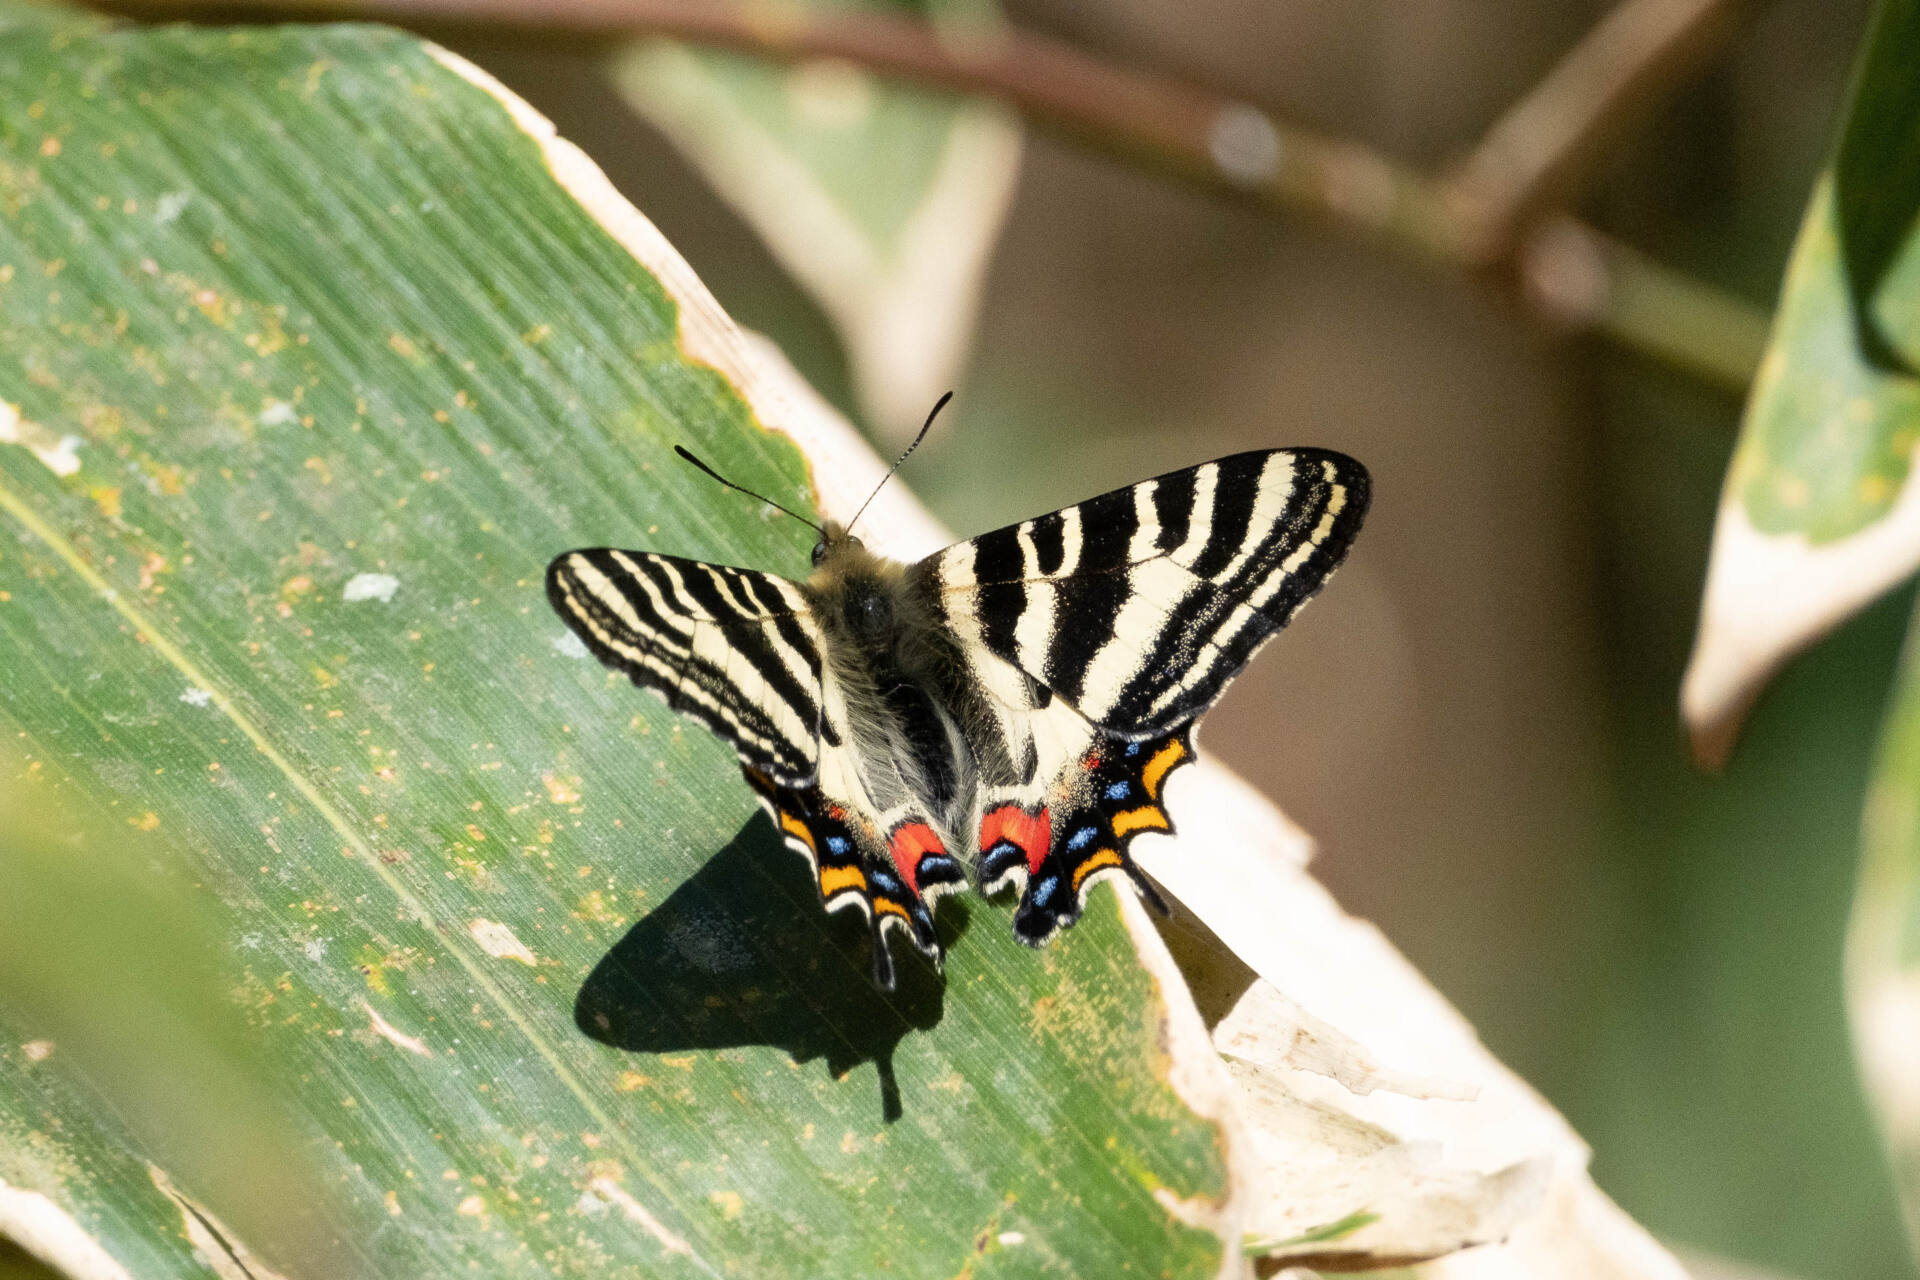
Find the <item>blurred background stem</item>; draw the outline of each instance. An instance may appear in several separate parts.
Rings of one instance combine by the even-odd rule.
[[[1730,390],[1744,390],[1761,356],[1768,317],[1746,301],[1712,283],[1663,267],[1563,212],[1584,181],[1661,100],[1708,63],[1746,6],[1737,0],[1626,0],[1607,15],[1497,121],[1458,166],[1427,174],[1354,140],[1315,130],[1228,92],[1108,59],[1052,37],[999,22],[934,23],[884,12],[698,0],[139,0],[101,0],[101,10],[142,18],[222,21],[345,18],[385,20],[426,34],[527,32],[597,41],[667,36],[785,61],[841,60],[913,82],[1004,102],[1034,124],[1126,161],[1285,216],[1307,215],[1443,266],[1483,274],[1558,327],[1596,334]]]

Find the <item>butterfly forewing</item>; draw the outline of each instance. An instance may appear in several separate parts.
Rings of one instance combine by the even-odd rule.
[[[821,705],[821,635],[796,584],[773,575],[643,552],[601,548],[572,551],[552,561],[547,574],[548,597],[562,618],[601,661],[662,694],[673,709],[691,715],[734,746],[744,764],[785,785],[805,784],[815,776]]]
[[[1325,582],[1350,546],[1368,506],[1369,486],[1366,470],[1346,456],[1318,449],[1242,453],[1160,477],[950,547],[916,566],[915,574],[963,644],[978,644],[1074,704],[1093,724],[1110,733],[1143,738],[1167,733],[1202,714],[1262,644]]]

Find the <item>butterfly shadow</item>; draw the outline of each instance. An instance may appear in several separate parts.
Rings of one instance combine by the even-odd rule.
[[[797,1063],[822,1059],[836,1080],[861,1063],[874,1062],[880,1077],[883,1120],[899,1119],[903,1107],[891,1060],[905,1035],[937,1025],[944,1013],[944,980],[922,957],[896,942],[897,990],[883,994],[870,982],[866,922],[851,912],[824,914],[809,869],[779,838],[761,813],[653,911],[636,923],[594,967],[575,998],[575,1022],[586,1036],[617,1049],[654,1054],[767,1045],[787,1051]],[[943,902],[939,920],[941,939],[949,948],[967,928],[966,905],[952,897]]]

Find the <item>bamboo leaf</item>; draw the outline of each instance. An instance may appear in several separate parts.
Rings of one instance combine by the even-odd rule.
[[[657,40],[628,48],[613,64],[613,84],[632,106],[673,140],[825,310],[842,336],[864,414],[882,431],[899,435],[918,426],[935,399],[953,386],[970,345],[982,277],[1011,199],[1020,156],[1019,124],[1007,111],[990,103],[956,99],[884,81],[849,63],[824,59],[788,67]],[[971,3],[928,5],[933,17],[968,27],[990,26],[998,17]]]
[[[276,1087],[300,1107],[304,1148],[344,1193],[337,1233],[366,1273],[947,1274],[985,1251],[1010,1267],[1213,1274],[1228,1247],[1205,1220],[1226,1190],[1217,1121],[1195,1114],[1169,1085],[1163,998],[1107,898],[1065,944],[1038,956],[1016,946],[997,907],[978,907],[942,984],[918,966],[885,1001],[867,987],[862,940],[822,915],[801,867],[757,818],[726,749],[571,653],[539,593],[544,560],[571,545],[614,540],[797,571],[806,531],[728,503],[669,454],[683,440],[745,483],[810,506],[801,456],[758,425],[711,301],[581,158],[455,63],[393,32],[354,28],[105,30],[71,18],[25,15],[0,48],[0,319],[10,448],[0,449],[0,719],[28,760],[7,785],[53,814],[100,814],[201,887]],[[122,1200],[115,1185],[60,1180],[36,1188],[128,1266],[182,1229],[170,1197]],[[45,1107],[84,1160],[104,1160],[120,1143],[82,1102],[6,1093],[9,1184]]]
[[[1911,634],[1869,788],[1863,830],[1863,860],[1850,923],[1847,950],[1847,986],[1849,1010],[1863,1076],[1889,1150],[1910,1236],[1920,1250],[1920,1015],[1920,659]]]
[[[1913,455],[1920,442],[1920,80],[1911,73],[1920,55],[1920,7],[1911,0],[1882,0],[1866,42],[1841,138],[1814,194],[1787,272],[1771,344],[1752,394],[1720,507],[1698,638],[1683,690],[1683,704],[1699,755],[1712,762],[1724,757],[1751,702],[1787,658],[1910,574],[1920,562],[1920,489],[1910,483]]]
[[[1209,1029],[1165,945],[1132,897],[1097,893],[1086,920],[1036,954],[1007,928],[1007,904],[955,903],[942,912],[953,950],[944,979],[909,963],[893,996],[866,982],[865,939],[851,921],[827,919],[804,869],[754,811],[728,750],[584,660],[546,609],[540,570],[553,552],[578,544],[627,543],[798,572],[806,532],[716,492],[669,450],[682,441],[741,482],[843,515],[865,496],[881,465],[804,386],[729,325],[685,266],[586,159],[470,65],[394,33],[362,28],[108,30],[83,19],[22,9],[0,43],[0,731],[21,757],[0,774],[58,844],[110,828],[207,915],[261,1081],[291,1112],[288,1144],[332,1192],[311,1206],[334,1253],[256,1234],[214,1177],[156,1160],[148,1131],[117,1123],[129,1096],[26,1050],[60,980],[0,950],[0,1231],[73,1275],[99,1260],[136,1274],[1237,1274],[1258,1267],[1422,1259],[1527,1229],[1529,1275],[1664,1274],[1665,1256],[1591,1192],[1575,1140],[1475,1045],[1441,1000],[1269,846],[1285,822],[1218,769],[1191,770],[1154,868],[1271,983]],[[1389,1088],[1427,1125],[1455,1102],[1351,1042],[1277,993],[1314,984],[1275,959],[1272,915],[1207,902],[1235,883],[1313,940],[1317,967],[1369,980],[1314,1006],[1327,1018],[1418,1030],[1401,1061],[1434,1052],[1501,1090],[1493,1155],[1465,1166],[1362,1116],[1352,1093]],[[874,508],[875,543],[910,556],[943,536],[897,487]],[[118,954],[125,930],[79,913],[73,956]],[[1578,1155],[1533,1214],[1535,1156]]]

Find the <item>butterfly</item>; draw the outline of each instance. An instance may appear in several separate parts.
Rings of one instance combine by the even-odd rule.
[[[821,525],[805,580],[644,551],[601,548],[570,550],[551,561],[545,583],[553,608],[593,654],[733,745],[747,781],[788,846],[808,860],[826,911],[857,910],[870,924],[875,985],[894,988],[889,935],[898,931],[938,966],[944,958],[932,915],[938,897],[974,882],[981,893],[1019,892],[1012,928],[1020,940],[1037,947],[1079,918],[1093,885],[1112,877],[1128,879],[1152,906],[1166,908],[1128,852],[1140,834],[1174,829],[1163,800],[1169,773],[1194,757],[1194,724],[1258,650],[1327,580],[1353,543],[1370,500],[1369,473],[1354,459],[1325,449],[1244,452],[1163,475],[951,546],[912,565],[877,555],[837,522]]]

